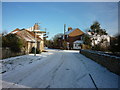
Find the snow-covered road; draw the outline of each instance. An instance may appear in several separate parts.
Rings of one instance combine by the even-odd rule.
[[[22,64],[16,63],[18,62],[12,63],[15,68],[12,67],[12,69],[6,69],[5,68],[6,72],[2,74],[2,87],[5,88],[97,88],[118,88],[118,75],[114,74],[110,72],[106,69],[100,65],[91,60],[80,54],[79,55],[79,51],[57,50],[48,50],[48,52],[44,52],[43,54],[36,56],[31,55],[27,55],[23,56],[17,60]],[[22,62],[26,61],[27,62],[23,63]],[[15,58],[14,61],[16,60]],[[3,70],[5,67],[4,65],[4,67]]]

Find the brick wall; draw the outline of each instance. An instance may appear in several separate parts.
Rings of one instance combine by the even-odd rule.
[[[115,73],[119,75],[120,75],[120,57],[112,56],[106,54],[102,54],[94,52],[87,50],[80,50],[80,53],[91,59],[105,67],[110,71]]]

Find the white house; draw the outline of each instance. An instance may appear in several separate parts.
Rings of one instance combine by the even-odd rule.
[[[75,40],[77,41],[73,42],[73,49],[81,49],[80,45],[83,44],[83,40]]]

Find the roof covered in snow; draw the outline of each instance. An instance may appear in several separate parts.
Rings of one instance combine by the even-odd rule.
[[[83,41],[81,40],[77,40],[73,43],[83,43]]]

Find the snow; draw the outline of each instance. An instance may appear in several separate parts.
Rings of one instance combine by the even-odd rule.
[[[19,31],[13,31],[15,32],[10,32],[14,34],[18,32]]]
[[[39,30],[33,30],[36,31],[41,31]]]
[[[119,56],[109,55],[109,52],[108,54],[101,51],[97,51],[89,50],[83,50],[91,53],[100,54],[98,55],[108,56],[112,58],[116,58],[120,59],[120,57]]]
[[[90,77],[90,75],[91,75],[98,88],[117,88],[118,86],[118,81],[117,83],[118,77],[119,76],[115,74],[110,72],[105,68],[91,60],[80,54],[79,55],[79,51],[71,50],[48,49],[48,52],[45,52],[36,56],[33,55],[33,54],[21,56],[13,58],[5,59],[3,66],[5,68],[8,62],[13,62],[14,66],[8,66],[15,69],[6,69],[7,70],[6,72],[2,74],[2,80],[3,88],[95,88],[95,86],[92,81]],[[18,65],[20,62],[23,66]],[[28,63],[32,60],[33,58],[32,63]]]
[[[80,54],[78,57],[79,59],[81,56],[81,60],[84,64],[86,68],[86,69],[88,72],[89,73],[92,75],[96,83],[97,87],[102,88],[118,88],[118,80],[119,76],[109,71],[104,67],[103,67],[100,65],[96,63],[90,59],[89,59],[84,56]]]
[[[46,57],[52,54],[53,53],[48,52],[50,53],[35,54],[37,55],[35,57],[34,54],[32,54],[20,56],[10,58],[1,60],[0,61],[2,64],[1,63],[2,67],[1,65],[0,69],[1,70],[0,73],[7,72],[13,70],[17,68],[19,68],[26,65],[30,64],[36,61],[40,60],[44,57]]]
[[[77,40],[73,43],[83,43],[83,41],[81,40]]]
[[[26,30],[30,31],[33,31],[34,29],[34,27],[31,27]]]
[[[108,44],[109,46],[110,40],[110,36],[108,35],[99,35],[96,33],[95,32],[93,36],[92,33],[94,32],[87,32],[88,35],[90,35],[92,41],[91,45],[92,43],[92,46],[99,44],[99,42],[103,41],[101,40],[105,40],[104,43],[106,41]]]

